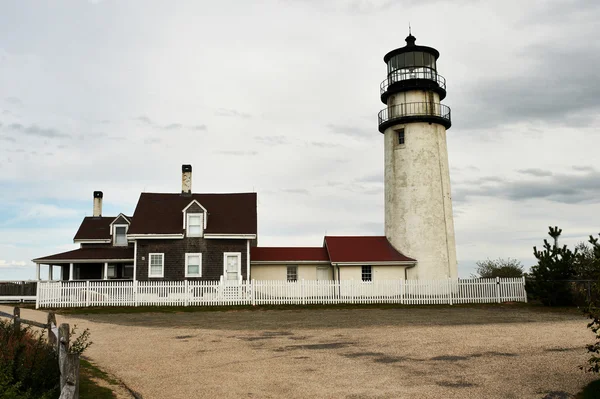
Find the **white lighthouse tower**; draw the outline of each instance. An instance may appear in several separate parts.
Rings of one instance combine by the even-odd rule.
[[[456,252],[446,138],[446,131],[451,125],[450,108],[440,103],[446,96],[446,80],[437,73],[436,63],[440,53],[433,48],[415,44],[416,38],[410,34],[406,39],[406,46],[394,50],[385,55],[384,60],[387,65],[387,78],[381,83],[381,101],[388,106],[379,113],[379,131],[384,134],[385,162],[385,235],[393,246],[402,253],[417,260],[417,266],[408,270],[407,277],[411,279],[434,279],[457,278]]]

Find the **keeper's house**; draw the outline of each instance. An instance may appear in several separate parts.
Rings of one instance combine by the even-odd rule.
[[[324,237],[323,247],[257,247],[257,193],[201,194],[191,193],[192,165],[182,165],[182,193],[141,193],[133,215],[102,216],[103,192],[94,191],[93,216],[84,218],[74,238],[74,242],[80,245],[79,249],[34,259],[40,280],[40,265],[49,265],[49,279],[53,278],[53,266],[61,267],[60,280],[128,279],[133,280],[232,280],[236,281],[248,279],[265,280],[342,280],[405,279],[407,269],[416,265],[416,260],[399,253],[384,236]]]

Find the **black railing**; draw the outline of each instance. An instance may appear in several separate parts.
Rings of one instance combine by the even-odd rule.
[[[395,70],[389,74],[387,78],[380,84],[380,94],[385,93],[392,84],[399,82],[420,79],[435,81],[441,89],[446,90],[446,82],[445,78],[437,73],[434,69],[426,68],[419,68],[412,71],[404,69]]]
[[[449,107],[443,104],[427,102],[412,102],[391,106],[380,111],[378,115],[379,125],[383,125],[401,118],[422,117],[428,117],[439,118],[442,120],[442,124],[448,128],[451,123],[451,111]]]

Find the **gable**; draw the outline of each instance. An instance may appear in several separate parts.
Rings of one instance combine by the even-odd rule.
[[[204,234],[257,234],[257,220],[256,193],[210,194],[195,194],[183,196],[179,194],[147,193],[142,193],[138,201],[128,233],[130,235],[159,234],[184,234],[184,223],[182,223],[182,210],[189,206],[195,206],[194,202],[205,209],[207,222]]]
[[[111,225],[129,225],[130,223],[130,221],[122,214],[120,214],[117,218],[112,221]]]

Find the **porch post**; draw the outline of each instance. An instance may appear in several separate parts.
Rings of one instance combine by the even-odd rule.
[[[72,263],[70,263],[69,266],[69,281],[72,281],[73,279],[74,264]]]
[[[105,280],[107,280],[108,276],[107,277],[108,271],[108,262],[106,262],[104,263],[103,278]]]
[[[50,264],[47,266],[49,267],[48,272],[48,280],[51,281],[53,280],[53,266],[54,265]]]
[[[36,263],[36,278],[39,282],[41,280],[40,275],[40,264],[38,263]]]

